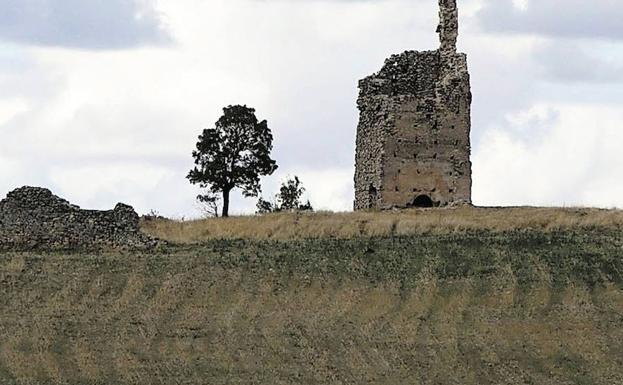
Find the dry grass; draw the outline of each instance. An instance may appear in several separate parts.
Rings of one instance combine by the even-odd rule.
[[[0,254],[0,385],[205,384],[309,385],[314,384],[395,384],[620,385],[623,375],[623,275],[597,286],[589,284],[594,277],[609,277],[616,270],[623,271],[618,236],[603,236],[592,245],[572,236],[565,239],[550,237],[551,243],[537,241],[525,246],[512,240],[512,235],[501,234],[476,245],[468,234],[448,248],[443,237],[426,237],[395,242],[391,239],[319,241],[304,240],[275,243],[227,242],[172,248],[169,254]],[[587,231],[583,235],[600,237],[597,231]],[[468,271],[457,259],[469,261]],[[582,263],[588,255],[595,263]]]
[[[341,238],[350,238],[362,236],[413,235],[418,234],[438,234],[479,230],[499,232],[521,229],[535,229],[549,231],[562,229],[596,227],[613,228],[623,228],[623,211],[582,208],[535,208],[531,207],[497,208],[460,207],[449,209],[421,210],[410,210],[387,212],[321,213],[283,213],[260,216],[249,216],[188,221],[156,220],[143,222],[143,230],[153,236],[176,243],[193,243],[211,239],[272,239]]]

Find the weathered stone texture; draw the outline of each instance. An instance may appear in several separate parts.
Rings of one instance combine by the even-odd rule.
[[[443,53],[447,53],[452,54],[456,53],[456,47],[458,36],[458,10],[456,0],[440,0],[439,3],[440,9],[439,13],[440,21],[437,32],[440,34],[440,51]]]
[[[388,58],[380,72],[360,81],[360,95],[358,101],[360,116],[357,137],[355,188],[355,209],[384,209],[417,206],[441,206],[460,203],[471,203],[470,120],[471,94],[466,55],[456,53],[457,19],[456,1],[440,0],[441,14],[440,30],[442,47],[434,51],[409,51]]]
[[[113,210],[107,211],[83,210],[56,196],[48,189],[32,187],[22,187],[11,192],[0,203],[0,250],[54,250],[122,248],[143,249],[155,246],[157,242],[141,232],[139,228],[139,217],[132,207],[119,203]]]

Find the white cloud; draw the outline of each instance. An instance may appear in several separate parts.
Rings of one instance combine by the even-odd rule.
[[[313,207],[317,210],[342,211],[352,211],[354,192],[353,171],[350,167],[343,169],[327,169],[317,170],[309,169],[282,171],[272,179],[273,183],[272,189],[276,191],[279,186],[274,181],[282,182],[295,175],[299,177],[306,191],[302,199],[303,200],[309,199]]]
[[[27,112],[29,108],[28,102],[21,98],[8,98],[6,99],[0,99],[0,125],[5,124],[17,115]]]
[[[528,9],[529,4],[529,0],[512,0],[513,2],[514,7],[520,10],[525,11]]]
[[[170,176],[171,172],[165,168],[153,166],[146,164],[124,162],[120,164],[108,164],[100,166],[83,166],[79,165],[59,167],[54,167],[49,170],[50,180],[59,188],[56,192],[66,198],[84,205],[90,208],[108,209],[113,207],[102,206],[102,202],[109,201],[125,201],[131,198],[138,209],[144,209],[148,207],[150,192],[155,191],[160,182]],[[143,199],[136,201],[137,195]]]
[[[581,105],[535,105],[532,109],[507,117],[508,127],[491,127],[484,136],[474,157],[474,202],[481,205],[597,205],[607,207],[623,207],[623,195],[618,194],[623,188],[620,170],[623,170],[623,154],[616,149],[623,139],[623,133],[620,129],[623,113],[618,108]],[[516,132],[523,132],[527,124],[537,140],[526,138]]]

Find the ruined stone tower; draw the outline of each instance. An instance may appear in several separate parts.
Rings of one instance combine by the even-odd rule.
[[[433,51],[409,51],[388,58],[381,71],[360,81],[360,95],[358,101],[360,120],[357,132],[355,186],[355,210],[413,207],[435,207],[461,203],[471,203],[470,120],[471,99],[470,84],[466,55],[455,51],[458,34],[458,13],[456,0],[439,0],[440,10],[440,24],[438,28],[441,44],[440,49]]]

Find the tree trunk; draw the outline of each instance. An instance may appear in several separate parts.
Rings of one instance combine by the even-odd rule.
[[[228,217],[229,207],[230,191],[232,190],[227,189],[225,190],[223,190],[223,206],[221,214],[222,217]]]

